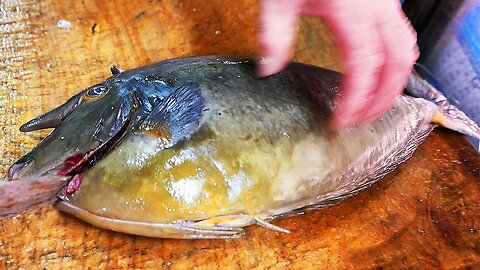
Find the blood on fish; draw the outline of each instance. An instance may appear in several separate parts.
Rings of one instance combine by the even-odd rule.
[[[82,181],[82,174],[78,174],[73,177],[65,188],[64,192],[67,194],[72,194],[79,189]]]
[[[75,155],[74,155],[67,158],[64,163],[65,167],[62,170],[58,172],[58,175],[66,175],[73,171],[73,170],[85,161],[85,159],[88,155],[80,153]]]

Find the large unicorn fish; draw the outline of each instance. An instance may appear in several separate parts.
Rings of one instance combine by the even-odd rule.
[[[63,105],[23,125],[21,131],[30,131],[45,128],[55,128],[41,143],[15,163],[10,170],[10,179],[26,177],[31,180],[14,180],[0,185],[0,192],[11,194],[0,199],[0,206],[10,199],[9,207],[0,208],[0,217],[26,208],[25,200],[15,205],[15,193],[45,179],[50,179],[48,187],[41,190],[33,188],[26,197],[35,195],[36,201],[58,199],[56,207],[99,227],[127,233],[156,237],[181,238],[223,238],[240,236],[243,227],[254,223],[273,229],[285,231],[268,223],[270,219],[295,213],[302,209],[323,206],[356,193],[377,181],[411,156],[416,148],[431,131],[435,122],[467,134],[479,137],[479,127],[447,102],[427,83],[412,74],[408,84],[414,93],[428,99],[399,96],[393,108],[372,123],[335,132],[328,128],[341,77],[337,72],[293,62],[281,73],[265,78],[256,78],[253,62],[233,57],[217,57],[213,56],[170,60],[127,71],[112,67],[112,77],[75,95]]]

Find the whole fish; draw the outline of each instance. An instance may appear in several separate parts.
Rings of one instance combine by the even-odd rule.
[[[376,182],[411,156],[416,148],[433,129],[432,121],[474,136],[480,136],[479,128],[462,113],[450,105],[428,84],[414,75],[410,79],[410,87],[419,95],[436,101],[437,105],[424,99],[400,95],[396,100],[394,107],[372,123],[335,132],[327,127],[337,98],[341,73],[293,62],[281,73],[265,78],[255,77],[254,62],[240,58],[211,56],[170,60],[127,71],[112,67],[113,76],[101,83],[85,89],[54,110],[32,120],[21,127],[21,131],[55,128],[43,141],[10,168],[9,178],[53,176],[54,182],[43,198],[51,198],[51,191],[59,190],[57,208],[74,215],[96,226],[121,232],[154,237],[183,238],[225,238],[241,236],[244,226],[256,224],[284,232],[288,232],[267,222],[271,219],[326,205],[352,195]],[[10,188],[22,185],[31,186],[28,181],[17,180],[4,185]],[[12,213],[15,204],[8,209],[0,212],[0,216]],[[6,196],[0,202],[5,206]]]

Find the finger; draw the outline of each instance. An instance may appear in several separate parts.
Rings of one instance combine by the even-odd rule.
[[[391,1],[391,9],[390,16],[383,16],[379,17],[379,22],[377,27],[380,34],[385,54],[385,58],[380,75],[378,85],[373,98],[374,102],[369,105],[364,113],[366,119],[373,118],[387,111],[393,104],[395,99],[402,91],[405,85],[408,75],[411,71],[413,65],[419,55],[418,48],[416,44],[416,34],[409,22],[395,1]]]
[[[336,12],[333,10],[324,15],[325,20],[331,28],[340,51],[340,55],[345,66],[345,74],[342,84],[341,89],[342,96],[337,102],[335,115],[331,124],[335,128],[342,128],[357,123],[363,118],[362,113],[371,101],[377,85],[377,82],[384,57],[380,39],[375,29],[374,21],[364,16],[365,12],[365,7],[359,6],[357,8],[355,2],[349,2],[351,10],[347,10],[347,12]]]
[[[290,49],[296,34],[296,27],[301,6],[304,1],[276,0],[263,0],[261,8],[261,19],[260,40],[262,47],[262,53],[263,59],[259,62],[258,73],[261,76],[266,76],[278,72],[286,66],[290,58]]]

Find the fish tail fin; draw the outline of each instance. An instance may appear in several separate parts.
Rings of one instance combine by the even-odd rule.
[[[434,114],[432,121],[434,123],[447,128],[475,138],[480,139],[480,127],[462,111],[454,105],[450,104],[445,96],[431,84],[422,78],[414,71],[409,77],[406,88],[411,95],[428,100],[434,103],[439,107],[439,111]]]

